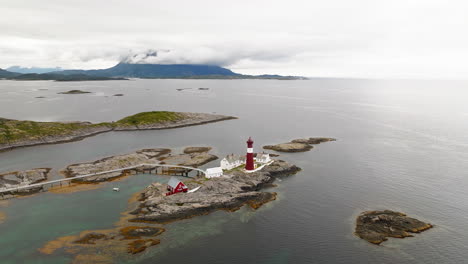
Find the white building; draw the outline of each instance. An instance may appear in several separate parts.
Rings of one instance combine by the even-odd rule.
[[[271,161],[271,159],[269,155],[270,154],[264,153],[258,153],[255,159],[257,162],[265,164]]]
[[[219,177],[223,175],[223,169],[220,167],[215,167],[213,168],[208,168],[206,171],[206,178],[210,178]]]
[[[220,165],[223,170],[230,170],[239,166],[243,165],[245,162],[245,157],[242,157],[234,154],[230,154],[223,159],[221,160]]]

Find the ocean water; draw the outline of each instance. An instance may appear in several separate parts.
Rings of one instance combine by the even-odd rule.
[[[468,162],[468,81],[433,81],[317,79],[305,81],[249,80],[141,80],[96,82],[0,81],[0,117],[41,121],[68,121],[75,120],[96,122],[117,120],[125,116],[144,111],[161,110],[216,113],[237,116],[236,120],[170,130],[106,133],[72,143],[22,148],[0,154],[0,172],[48,166],[54,168],[53,178],[60,177],[58,171],[71,164],[152,147],[167,147],[179,150],[186,146],[213,146],[213,153],[221,157],[230,153],[245,153],[247,137],[252,136],[256,152],[264,145],[285,142],[295,138],[321,136],[338,138],[336,142],[317,145],[311,152],[283,154],[279,158],[292,162],[303,169],[300,173],[282,180],[271,190],[278,192],[278,199],[255,211],[246,207],[234,213],[219,212],[165,225],[167,230],[161,237],[161,244],[135,256],[122,255],[114,259],[115,263],[385,263],[464,263],[468,257]],[[105,183],[100,189],[67,194],[46,193],[9,201],[8,205],[0,205],[0,211],[7,215],[0,227],[0,263],[70,263],[74,256],[61,250],[51,255],[43,255],[36,250],[49,241],[62,236],[75,235],[85,230],[112,228],[126,209],[129,196],[155,181],[166,182],[166,176],[137,175],[118,182]],[[353,235],[355,218],[362,210],[394,209],[433,224],[433,229],[406,239],[391,239],[380,246],[371,245]],[[90,90],[93,94],[73,95],[56,94],[73,89]],[[112,192],[112,187],[120,187],[121,192]],[[123,93],[124,97],[113,97],[118,93]],[[206,166],[216,165],[217,160]],[[201,86],[210,90],[198,90]],[[175,89],[191,88],[181,91]]]

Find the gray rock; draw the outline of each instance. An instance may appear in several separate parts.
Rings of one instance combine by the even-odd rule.
[[[276,193],[264,192],[259,191],[267,184],[273,182],[276,177],[289,175],[297,172],[299,168],[284,161],[277,160],[259,172],[251,173],[245,173],[238,171],[224,177],[214,178],[209,180],[191,181],[185,181],[189,188],[194,188],[200,185],[200,189],[193,193],[182,193],[165,196],[165,186],[160,184],[153,184],[147,187],[142,193],[140,199],[141,203],[139,208],[132,213],[136,216],[130,221],[148,221],[162,223],[209,213],[220,209],[235,210],[248,203],[252,208],[257,208],[263,204],[276,198]]]
[[[37,183],[44,181],[48,179],[48,175],[51,169],[49,168],[37,168],[29,170],[21,171],[17,171],[0,174],[0,189],[6,188],[4,189],[19,187]],[[42,187],[34,187],[36,188],[24,189],[20,189],[17,193],[23,194],[34,193],[42,190]]]

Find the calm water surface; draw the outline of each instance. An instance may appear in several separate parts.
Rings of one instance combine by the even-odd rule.
[[[46,167],[54,168],[54,178],[60,177],[57,172],[72,163],[87,161],[148,147],[166,147],[181,149],[186,146],[203,145],[214,146],[214,154],[244,153],[246,137],[253,136],[257,152],[262,145],[284,142],[294,138],[317,136],[336,137],[339,141],[320,145],[306,153],[282,154],[281,158],[297,164],[303,171],[278,183],[279,198],[256,211],[246,208],[234,213],[219,212],[167,225],[167,232],[161,236],[162,243],[136,256],[123,256],[115,259],[117,263],[464,263],[468,257],[468,162],[468,103],[468,82],[450,81],[395,81],[341,80],[279,81],[255,80],[133,80],[98,82],[30,82],[0,81],[0,117],[41,121],[111,121],[142,111],[161,110],[217,113],[238,116],[237,120],[171,130],[107,133],[72,143],[24,148],[0,154],[0,171]],[[0,227],[0,263],[71,263],[72,257],[61,250],[50,256],[41,255],[37,250],[47,242],[61,236],[80,234],[82,230],[111,228],[126,208],[128,198],[152,182],[169,180],[163,176],[138,175],[119,182],[106,183],[101,189],[69,194],[46,193],[27,198],[13,200],[6,206],[0,204],[0,210],[8,215]],[[399,210],[435,225],[434,229],[404,240],[392,239],[380,246],[374,246],[353,236],[354,218],[362,211],[377,209]],[[94,93],[81,95],[61,95],[56,93],[79,88]],[[121,192],[111,192],[112,187],[121,187]],[[124,93],[124,97],[113,97],[118,93]],[[192,88],[181,92],[177,88]],[[197,90],[206,86],[208,91]]]

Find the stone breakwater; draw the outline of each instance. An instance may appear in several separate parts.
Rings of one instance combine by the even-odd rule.
[[[49,168],[37,168],[35,169],[20,171],[9,172],[0,174],[0,189],[6,189],[24,186],[37,183],[42,182],[48,179],[48,175],[51,169]],[[35,187],[37,188],[24,189],[20,190],[14,193],[25,194],[30,194],[35,193],[42,190],[42,187]]]
[[[301,170],[296,166],[281,160],[277,160],[260,171],[253,173],[245,173],[240,171],[236,171],[222,177],[198,181],[194,180],[185,182],[190,189],[200,187],[195,193],[184,193],[165,196],[166,191],[164,185],[157,183],[150,185],[139,196],[140,204],[137,209],[131,212],[134,216],[130,221],[137,222],[165,223],[181,219],[190,218],[194,216],[207,214],[217,210],[236,210],[246,204],[256,209],[267,202],[276,199],[276,193],[272,192],[264,192],[260,191],[263,187],[268,186],[278,177],[291,175]]]
[[[27,138],[14,140],[0,141],[0,152],[10,150],[15,148],[49,144],[56,144],[68,142],[78,141],[91,136],[112,131],[126,131],[149,130],[155,130],[170,129],[191,126],[199,125],[217,122],[234,119],[238,119],[236,117],[202,113],[195,113],[179,112],[178,114],[184,118],[177,120],[152,123],[136,124],[134,125],[130,123],[124,124],[117,122],[97,124],[93,124],[89,122],[69,122],[78,128],[56,135],[49,135],[45,134],[41,135],[35,135]],[[0,126],[0,137],[2,137],[2,130]]]
[[[336,139],[332,138],[308,138],[304,139],[295,139],[291,141],[286,143],[282,143],[274,145],[267,145],[262,148],[281,152],[303,152],[311,150],[313,147],[312,145],[320,144],[325,142],[336,141]]]
[[[387,237],[402,238],[409,237],[413,237],[412,233],[419,233],[424,231],[433,227],[431,224],[423,222],[414,218],[411,218],[402,213],[388,210],[383,211],[369,211],[361,213],[357,218],[356,225],[355,234],[359,237],[371,243],[379,245],[381,243],[387,240]]]

